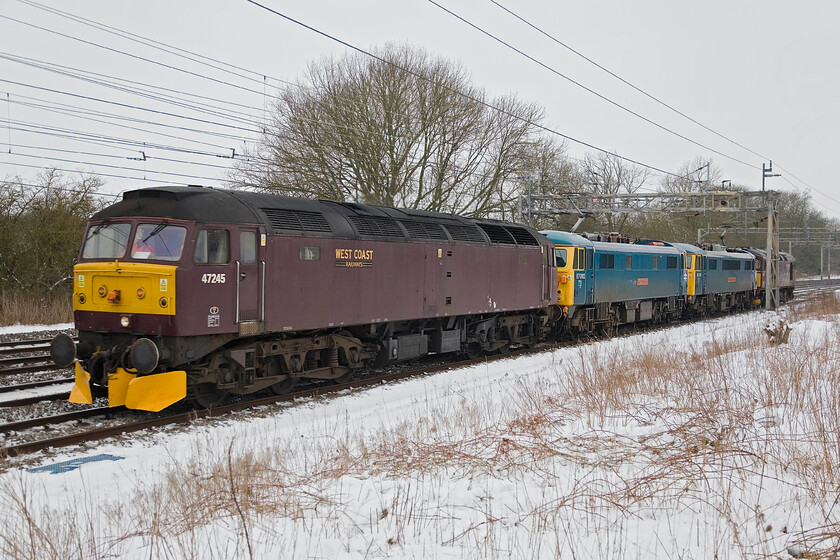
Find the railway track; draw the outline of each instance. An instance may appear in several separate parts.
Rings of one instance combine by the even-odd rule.
[[[470,360],[466,359],[433,366],[428,366],[382,375],[373,375],[359,380],[337,385],[318,385],[284,395],[253,398],[205,410],[191,410],[177,413],[161,414],[140,413],[122,408],[96,408],[64,413],[45,417],[20,420],[0,425],[0,434],[7,435],[5,447],[0,452],[7,457],[17,457],[52,448],[71,446],[115,436],[167,425],[188,424],[203,418],[222,416],[250,408],[294,401],[301,398],[327,397],[343,391],[425,375],[460,367],[503,359],[517,358],[532,353],[549,351],[572,343],[544,343],[535,348],[514,350],[502,355],[486,356]],[[37,427],[48,429],[100,417],[108,420],[111,424],[68,434],[62,434],[36,440],[9,444],[9,435],[15,435],[19,431]],[[795,301],[840,289],[840,279],[804,281],[797,285]],[[31,397],[30,402],[49,400],[52,396]],[[14,406],[23,406],[28,403],[21,399]],[[66,393],[60,393],[56,399],[66,398]],[[131,419],[139,414],[144,415],[142,419]],[[72,381],[71,377],[61,381]]]
[[[48,352],[50,345],[51,339],[27,339],[29,340],[0,341],[0,377],[11,376],[28,373],[39,372],[54,372],[66,370],[69,368],[59,368],[52,363]]]
[[[818,279],[797,281],[795,292],[795,299],[804,298],[821,293],[829,292],[840,289],[840,278],[833,279]]]
[[[517,350],[504,354],[423,367],[384,375],[376,375],[342,384],[316,386],[284,395],[277,395],[245,400],[209,409],[195,410],[173,414],[153,415],[141,413],[152,417],[93,429],[77,433],[61,435],[35,441],[6,445],[0,452],[7,457],[15,457],[49,449],[69,446],[166,425],[187,424],[203,418],[222,416],[251,408],[293,401],[302,398],[326,397],[351,389],[357,389],[434,373],[475,364],[481,364],[502,359],[509,359],[533,353],[547,351],[570,343],[549,343],[536,348]],[[45,427],[105,415],[126,417],[135,412],[120,407],[112,409],[100,408],[75,412],[38,419],[28,419],[0,425],[0,433],[7,434],[34,427]]]
[[[48,350],[51,339],[32,339],[28,340],[0,341],[0,356],[16,352],[27,351],[41,351]]]

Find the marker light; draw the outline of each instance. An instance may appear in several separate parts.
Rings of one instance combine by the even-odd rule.
[[[105,285],[101,285],[98,289],[98,293],[99,297],[104,298],[108,293],[108,291]]]
[[[144,288],[141,287],[137,289],[137,295],[138,299],[142,299],[144,298],[146,294]]]

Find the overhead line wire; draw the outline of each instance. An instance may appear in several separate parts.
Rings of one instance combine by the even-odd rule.
[[[757,168],[755,165],[714,149],[677,132],[646,117],[628,108],[579,82],[496,36],[438,3],[434,0],[426,0],[430,3],[488,37],[494,40],[547,70],[620,109],[668,133],[718,155],[749,167]]]
[[[253,0],[245,1],[297,25],[362,54],[384,63],[395,67],[416,77],[431,82],[429,78],[405,68],[363,49],[327,33]],[[594,145],[562,133],[543,125],[529,121],[525,121],[535,127],[546,132],[568,140],[577,144],[590,148],[599,152],[612,155],[624,161],[668,175],[675,177],[681,176],[609,151]],[[465,98],[505,115],[525,122],[523,118],[481,99],[476,98],[442,84],[437,84]]]
[[[253,140],[242,136],[237,136],[224,133],[212,133],[204,130],[157,122],[100,111],[78,108],[65,104],[29,96],[17,95],[16,97],[43,102],[47,105],[35,102],[11,100],[10,103],[22,106],[60,114],[122,128],[193,142],[200,143],[222,149],[230,148],[222,146],[189,139],[181,136],[177,136],[100,119],[91,118],[97,116],[117,120],[179,130],[186,132],[193,132],[197,134],[207,135],[242,142],[248,142]]]
[[[698,121],[690,116],[625,79],[547,32],[541,28],[495,0],[488,0],[493,4],[536,31],[615,78],[621,82],[661,105],[720,138],[756,156],[768,161],[773,160],[768,156],[764,155]],[[781,166],[777,164],[778,168],[784,171],[809,188],[833,200],[837,201],[820,190],[814,187]]]
[[[56,69],[16,60],[13,61],[67,77],[134,95],[150,100],[166,104],[231,121],[248,123],[259,127],[262,123],[258,120],[252,120],[230,115],[231,111],[217,107],[212,110],[205,109],[206,104],[184,100],[176,97],[159,94],[138,88],[133,89],[116,83],[111,83]],[[11,60],[1,54],[0,59]]]
[[[181,160],[151,155],[147,155],[145,159],[135,158],[119,155],[89,152],[57,148],[44,147],[16,144],[12,144],[12,147],[34,150],[47,150],[51,152],[58,152],[79,155],[115,159],[119,159],[139,161],[151,161],[155,160],[208,167],[229,170],[230,166]],[[23,155],[29,157],[41,157],[34,154],[23,154],[20,152],[11,152],[11,155]]]
[[[79,165],[88,165],[120,170],[135,171],[139,173],[149,174],[149,173],[172,176],[179,177],[192,177],[196,178],[216,181],[216,178],[204,177],[183,174],[171,172],[149,170],[147,169],[137,169],[130,167],[88,162],[43,156],[39,156],[30,154],[11,154],[16,156],[55,161]],[[7,162],[1,162],[13,165],[18,165]]]
[[[17,0],[20,2],[63,17],[138,43],[193,61],[242,78],[262,83],[267,79],[289,85],[295,85],[283,79],[271,76],[233,64],[226,62],[146,37],[109,25],[79,16],[29,0]],[[245,76],[200,60],[196,60],[179,53],[185,53],[194,57],[239,70],[263,78],[261,79]]]
[[[128,53],[124,51],[103,45],[47,28],[4,15],[0,13],[0,18],[4,19],[69,39],[102,49],[113,53],[118,54],[176,71],[223,85],[231,87],[263,96],[264,92],[259,91],[202,74],[190,71],[144,57]]]
[[[124,175],[120,175],[108,173],[84,171],[52,167],[49,169],[54,169],[63,173],[77,173],[92,176],[126,179],[134,181],[154,181],[159,183],[162,179],[153,179],[145,177],[135,177]],[[18,163],[9,163],[0,159],[0,165],[4,164],[19,167],[24,167],[43,170],[45,169],[43,165],[33,165]],[[224,182],[224,180],[206,177],[194,177],[197,179],[203,179],[215,182]],[[195,183],[172,181],[170,182],[177,185],[189,185]],[[164,173],[162,172],[136,170],[141,173]],[[129,168],[125,168],[128,170],[133,170]]]
[[[168,94],[171,93],[234,106],[247,109],[257,109],[253,106],[221,99],[209,97],[119,77],[107,75],[12,54],[0,52],[0,58],[39,69],[125,92],[137,94],[138,89],[144,93],[147,98],[170,103],[172,99],[185,103],[190,103],[196,106],[184,106],[198,111],[197,107],[208,107],[216,110],[221,113],[205,111],[209,114],[217,114],[233,120],[227,113],[247,118],[259,123],[260,116],[199,101],[190,101],[184,98]],[[128,89],[122,84],[128,84],[136,89]],[[166,94],[154,93],[155,90],[167,92]],[[89,76],[93,76],[102,80],[90,78]]]
[[[771,159],[735,141],[698,121],[667,103],[663,101],[623,78],[607,68],[568,45],[542,29],[501,4],[496,0],[488,0],[504,11],[551,40],[578,56],[635,90],[704,129],[729,142],[765,160]]]
[[[39,134],[66,139],[109,146],[118,145],[127,145],[136,146],[140,148],[157,149],[176,152],[233,159],[228,156],[171,146],[143,141],[127,139],[99,134],[89,133],[83,131],[66,129],[19,121],[11,121],[15,124],[44,130],[31,130],[27,128],[21,128],[13,127],[12,130],[32,134]],[[202,142],[183,139],[189,142],[210,145]],[[221,146],[213,146],[225,150],[231,149]]]
[[[551,131],[553,130],[546,128],[548,127],[543,127],[540,125],[535,125],[547,131],[560,135],[560,136],[569,140],[591,148],[605,153],[611,153],[617,157],[631,162],[644,167],[648,167],[652,169],[656,169],[650,166],[640,162],[637,162],[628,158],[623,157],[608,151],[609,150],[604,150],[595,146],[587,144],[586,143],[564,135],[556,131]],[[510,113],[508,113],[485,102],[481,102],[483,103],[487,106],[496,110],[507,114],[514,117],[519,118],[514,115]],[[328,124],[332,126],[342,127],[343,126],[342,125],[338,125],[334,123],[324,123],[324,121],[314,121],[317,122],[321,122],[324,124]],[[373,134],[382,134],[381,132],[373,131],[367,131],[368,133]],[[36,3],[32,3],[25,0],[18,0],[18,1],[29,4],[34,4]],[[213,123],[211,120],[210,124],[215,124],[221,126],[226,126],[228,125],[223,125],[220,123]],[[668,172],[666,171],[657,169],[657,171],[661,172],[662,173],[668,174]],[[364,130],[358,129],[353,129],[358,131],[365,132]],[[128,80],[121,79],[121,80],[129,82],[131,82],[132,81]],[[72,76],[79,79],[83,79],[85,78],[80,78],[77,76]],[[422,76],[418,76],[424,79],[429,80],[423,76]],[[26,22],[20,22],[26,25],[30,25],[31,24],[26,24]],[[199,119],[198,118],[199,122],[206,122],[208,121],[203,121]],[[249,140],[245,140],[239,139],[241,141],[245,141],[247,142]],[[52,32],[52,31],[48,29],[44,29],[47,31]],[[104,102],[108,102],[103,100],[99,100],[98,101]],[[46,69],[45,70],[55,71],[56,70]],[[135,106],[135,108],[140,108],[138,109],[145,110],[143,109]],[[102,46],[95,43],[93,43],[95,45],[100,46]],[[137,93],[133,91],[132,91],[129,93]],[[196,110],[198,110],[193,107],[189,107]],[[259,132],[257,131],[253,131],[253,130],[250,132]],[[352,128],[350,127],[343,127],[344,128]],[[159,99],[155,99],[159,101],[161,100]],[[115,88],[118,89],[123,89],[121,88]],[[75,70],[79,70],[77,69],[72,69]],[[29,86],[32,87],[36,87],[34,86]],[[19,20],[15,20],[13,21],[17,21]],[[366,53],[364,54],[368,54],[370,53]],[[133,56],[135,55],[131,55],[129,56]],[[23,58],[25,57],[21,57],[19,58]],[[295,85],[297,84],[293,84],[291,85]],[[255,123],[253,124],[257,124],[259,123]],[[129,128],[131,127],[127,127],[125,128]],[[34,26],[37,27],[39,26]],[[28,59],[31,60],[33,59]],[[96,73],[91,73],[94,74]],[[51,90],[46,90],[49,91]],[[462,92],[457,92],[460,93]],[[166,114],[168,113],[163,113]],[[311,120],[313,119],[308,119]],[[534,124],[536,123],[531,123]]]
[[[191,117],[174,113],[141,107],[114,101],[110,101],[88,96],[53,89],[0,78],[0,82],[43,91],[90,101],[94,101],[131,109],[177,118],[204,123],[225,128],[230,128],[254,133],[258,133],[261,131],[234,125],[221,123],[195,117]]]

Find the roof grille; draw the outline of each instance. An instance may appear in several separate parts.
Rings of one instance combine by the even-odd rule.
[[[539,244],[530,231],[520,227],[516,227],[506,226],[505,228],[509,234],[513,237],[518,245],[523,245],[538,246]]]
[[[360,235],[367,236],[398,238],[404,239],[405,235],[395,220],[390,218],[383,217],[361,216],[348,216],[348,218],[355,227]]]
[[[469,242],[486,243],[486,241],[480,230],[473,226],[466,226],[450,224],[446,224],[444,227],[448,230],[453,241]]]
[[[500,244],[515,245],[516,241],[504,227],[498,225],[486,224],[478,224],[487,234],[493,244]]]
[[[425,240],[436,240],[449,241],[446,233],[440,224],[431,222],[415,221],[404,220],[400,222],[406,229],[412,239]]]
[[[331,233],[330,225],[322,214],[316,212],[300,211],[286,209],[266,208],[259,209],[265,214],[272,228],[276,230],[286,230],[319,233]]]

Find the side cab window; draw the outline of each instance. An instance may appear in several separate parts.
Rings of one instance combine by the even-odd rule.
[[[227,264],[230,260],[230,235],[228,230],[224,229],[203,229],[199,231],[194,256],[194,262],[198,264]]]
[[[252,264],[256,262],[257,256],[256,233],[252,231],[240,231],[240,259],[242,264]]]

